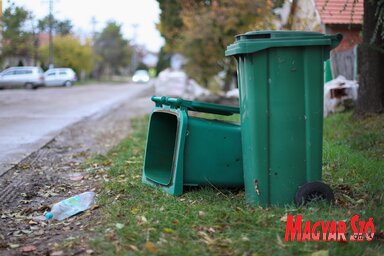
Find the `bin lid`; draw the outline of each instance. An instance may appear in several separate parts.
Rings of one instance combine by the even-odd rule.
[[[228,56],[252,53],[260,51],[265,49],[277,47],[307,46],[328,46],[330,50],[336,47],[342,39],[342,34],[328,35],[317,32],[299,31],[252,31],[236,36],[236,41],[232,44],[228,46],[225,55]]]

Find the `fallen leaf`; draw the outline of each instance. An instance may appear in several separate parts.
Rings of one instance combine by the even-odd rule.
[[[244,210],[242,208],[238,207],[237,207],[234,209],[238,212],[244,212]]]
[[[277,244],[281,247],[285,247],[285,245],[279,235],[277,234],[276,236],[277,240]]]
[[[27,223],[30,225],[36,225],[39,223],[34,221],[35,220],[31,220]]]
[[[85,251],[87,252],[85,253],[89,254],[93,254],[95,252],[93,250],[89,249]]]
[[[50,252],[50,256],[59,256],[63,255],[63,251],[55,251],[51,253]]]
[[[9,243],[8,246],[12,249],[14,249],[20,247],[20,245],[19,244],[15,244]]]
[[[134,251],[138,252],[139,250],[137,246],[133,245],[129,245],[130,246],[128,247]]]
[[[22,236],[22,235],[21,231],[17,230],[19,231],[15,231],[12,235],[18,237],[18,236]]]
[[[200,237],[202,237],[204,241],[207,245],[212,245],[216,243],[216,241],[209,236],[209,235],[202,231],[199,231],[198,233]]]
[[[124,224],[120,223],[116,223],[115,227],[118,229],[122,229],[124,226]]]
[[[100,205],[97,204],[93,205],[90,209],[90,210],[94,210],[100,208]]]
[[[175,232],[176,231],[170,228],[165,228],[164,227],[163,232],[166,233],[170,234]]]
[[[146,242],[144,247],[150,252],[153,253],[157,253],[159,249],[155,246],[155,244],[149,241]]]
[[[139,216],[137,217],[138,223],[139,224],[146,224],[148,221],[145,216]]]
[[[203,211],[199,211],[198,214],[199,218],[204,218],[206,215],[207,214]]]
[[[34,226],[30,226],[30,230],[35,231],[40,229],[40,227],[35,225]]]
[[[287,222],[287,214],[286,214],[280,218],[280,221],[283,222]]]
[[[34,235],[40,236],[44,234],[45,233],[44,230],[40,230],[36,232],[34,232]]]
[[[30,214],[31,213],[35,211],[33,209],[29,207],[30,208],[24,208],[21,212],[21,214],[26,215]]]
[[[84,177],[85,176],[80,173],[73,173],[69,175],[69,179],[72,181],[79,181],[83,179]]]
[[[207,231],[211,233],[215,233],[216,231],[213,227],[209,227]]]
[[[31,252],[36,250],[37,248],[35,246],[31,245],[28,245],[23,247],[19,250],[22,252]]]
[[[312,256],[327,256],[329,255],[329,251],[327,250],[320,250],[316,252],[314,252],[310,255]]]
[[[26,234],[30,234],[34,231],[31,230],[28,230],[25,229],[20,231],[23,233]]]
[[[132,214],[136,215],[139,211],[139,209],[137,208],[132,208],[131,211]]]

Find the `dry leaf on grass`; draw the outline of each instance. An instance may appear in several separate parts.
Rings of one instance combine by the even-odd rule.
[[[164,228],[163,231],[164,233],[171,234],[175,232],[176,231],[170,228]]]
[[[116,223],[115,225],[116,229],[122,229],[125,225],[121,223]]]
[[[37,248],[35,246],[31,245],[28,245],[23,247],[19,250],[22,252],[32,252],[36,250]]]
[[[137,246],[133,245],[129,245],[128,247],[132,250],[138,252],[139,250]]]
[[[145,244],[145,249],[152,253],[157,253],[159,249],[155,246],[155,244],[149,241],[148,240]]]
[[[310,255],[313,256],[327,256],[329,255],[329,251],[327,250],[321,250],[314,252]]]
[[[211,238],[208,234],[202,231],[199,231],[198,234],[203,240],[207,245],[213,245],[217,242],[215,240]]]

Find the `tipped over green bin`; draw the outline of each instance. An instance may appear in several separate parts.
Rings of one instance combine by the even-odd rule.
[[[184,186],[192,186],[211,185],[215,187],[243,187],[243,172],[241,142],[241,130],[239,124],[189,116],[188,111],[192,111],[225,115],[231,115],[239,112],[239,108],[207,103],[188,101],[176,98],[158,97],[151,97],[156,104],[151,114],[149,122],[147,144],[146,148],[142,181],[147,184],[156,186],[173,195],[182,195]]]

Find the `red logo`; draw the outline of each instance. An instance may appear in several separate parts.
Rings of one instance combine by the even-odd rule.
[[[355,241],[359,242],[368,241],[372,241],[374,237],[375,229],[372,217],[367,222],[363,220],[358,220],[360,219],[359,215],[355,215],[351,218],[350,225],[352,233],[348,238],[346,222],[340,220],[324,221],[322,220],[314,222],[313,224],[308,220],[303,223],[302,219],[302,215],[298,215],[294,216],[289,214],[287,218],[285,236],[284,241],[299,241],[303,242],[308,241],[329,241],[342,242]]]

